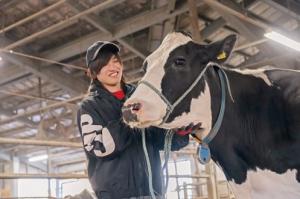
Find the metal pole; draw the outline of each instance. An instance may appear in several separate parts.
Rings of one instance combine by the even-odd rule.
[[[47,147],[47,153],[48,157],[47,162],[47,174],[49,175],[51,171],[51,165],[50,154],[49,147]],[[51,195],[51,180],[49,177],[47,181],[48,181],[48,196],[50,199]]]
[[[184,199],[188,199],[187,185],[185,181],[183,184],[184,198]]]
[[[87,174],[79,174],[65,173],[61,173],[37,174],[33,174],[15,173],[0,173],[0,179],[53,179],[84,179],[88,178]]]
[[[43,140],[25,139],[7,138],[0,137],[0,144],[12,144],[19,145],[17,144],[24,145],[28,145],[43,146],[60,147],[70,147],[77,148],[82,147],[82,145],[81,143],[73,142],[65,142],[57,141]]]
[[[194,155],[191,155],[191,159],[194,161],[192,161],[194,164],[194,168],[196,176],[197,174],[198,176],[201,172],[199,165],[199,162],[197,157],[196,154],[192,154]],[[195,190],[196,192],[196,196],[199,197],[202,195],[202,188],[201,186],[197,186],[195,189],[197,190]],[[197,182],[195,183],[199,183],[202,181],[199,178],[194,180]]]
[[[175,153],[173,156],[175,171],[175,175],[178,175],[178,171],[176,159],[177,159],[177,155]],[[180,194],[179,183],[178,178],[176,178],[176,182],[177,190],[176,188],[177,194],[178,199],[180,199]]]

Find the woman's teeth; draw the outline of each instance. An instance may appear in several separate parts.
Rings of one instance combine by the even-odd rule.
[[[112,72],[114,73],[110,73],[109,76],[112,77],[117,77],[118,73],[119,72]]]

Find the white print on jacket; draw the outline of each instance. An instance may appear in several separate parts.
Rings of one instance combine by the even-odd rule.
[[[96,156],[103,157],[108,155],[112,153],[115,149],[115,144],[111,135],[108,129],[104,128],[100,125],[93,125],[93,120],[91,116],[87,114],[83,114],[82,116],[81,114],[81,127],[83,136],[83,140],[85,149],[90,152],[92,149]],[[100,151],[102,150],[94,149],[93,141],[102,143],[105,149],[105,152]],[[96,131],[100,132],[101,131],[103,133],[96,134]]]

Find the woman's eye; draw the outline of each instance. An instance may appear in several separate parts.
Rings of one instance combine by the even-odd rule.
[[[186,62],[185,58],[181,57],[177,58],[176,58],[174,62],[176,64],[174,65],[180,66],[184,66]]]

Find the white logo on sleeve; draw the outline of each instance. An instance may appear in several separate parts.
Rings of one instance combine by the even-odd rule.
[[[115,144],[111,135],[108,129],[104,128],[100,125],[93,125],[93,119],[90,115],[86,114],[82,114],[84,115],[81,115],[81,126],[83,137],[84,146],[87,151],[92,151],[92,149],[96,156],[103,157],[112,153],[115,149]],[[103,151],[94,148],[95,146],[93,145],[97,142],[104,145],[103,146],[105,150]]]

